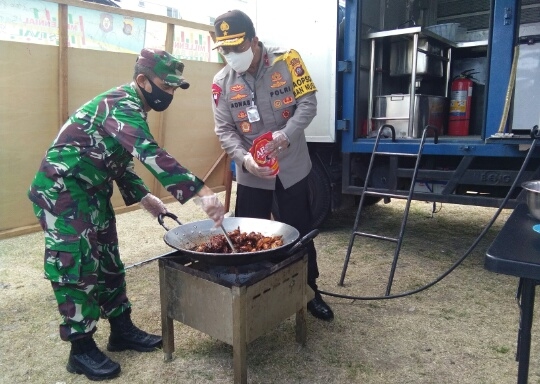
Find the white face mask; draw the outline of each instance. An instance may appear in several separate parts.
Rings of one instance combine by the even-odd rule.
[[[230,66],[234,70],[238,73],[243,73],[247,71],[251,64],[253,60],[254,56],[251,46],[249,49],[244,52],[240,53],[236,53],[232,52],[223,55]]]

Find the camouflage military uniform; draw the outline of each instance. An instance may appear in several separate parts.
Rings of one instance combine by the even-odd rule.
[[[150,191],[133,170],[133,156],[141,161],[146,167],[180,203],[184,203],[196,194],[203,186],[203,182],[183,167],[156,143],[150,132],[142,102],[135,89],[136,85],[132,83],[110,90],[89,101],[73,114],[62,128],[43,160],[28,193],[45,234],[45,277],[51,281],[63,320],[59,330],[62,340],[72,340],[94,332],[98,317],[116,317],[131,305],[126,296],[124,267],[119,255],[114,213],[110,201],[115,181],[127,206],[138,202]]]

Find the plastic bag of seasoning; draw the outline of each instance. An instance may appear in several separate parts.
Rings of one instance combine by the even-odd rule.
[[[255,139],[252,146],[249,151],[258,165],[268,167],[272,169],[272,175],[275,175],[279,173],[279,165],[277,159],[268,157],[265,150],[265,146],[268,142],[272,141],[272,133],[273,132],[269,131]]]

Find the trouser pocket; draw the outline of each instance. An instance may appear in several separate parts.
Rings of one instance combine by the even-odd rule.
[[[72,284],[76,283],[80,280],[81,270],[81,243],[79,238],[74,236],[73,238],[65,238],[47,246],[45,250],[45,256],[44,265],[45,277],[51,281],[66,284]]]

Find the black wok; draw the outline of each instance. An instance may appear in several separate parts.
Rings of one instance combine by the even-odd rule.
[[[228,233],[239,228],[241,232],[259,232],[266,236],[282,236],[283,245],[272,249],[253,252],[223,253],[210,253],[193,251],[196,247],[209,241],[211,237],[222,233],[220,228],[215,228],[213,220],[206,220],[183,224],[179,221],[177,216],[171,213],[167,213],[158,216],[158,221],[167,231],[163,238],[167,245],[184,253],[193,260],[215,265],[242,265],[269,260],[277,256],[291,255],[308,242],[318,235],[319,231],[315,229],[299,240],[299,231],[291,226],[280,222],[262,219],[235,217],[224,218],[223,226]],[[163,220],[164,216],[170,217],[180,225],[172,230],[166,227]]]

